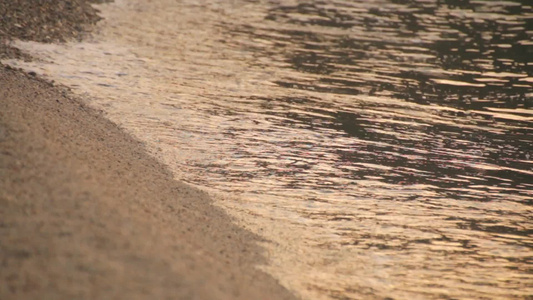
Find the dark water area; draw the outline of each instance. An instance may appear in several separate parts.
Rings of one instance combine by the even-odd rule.
[[[478,1],[439,1],[435,2],[393,1],[372,7],[368,2],[352,3],[315,1],[311,3],[277,7],[270,10],[267,19],[305,27],[309,25],[338,28],[357,31],[352,35],[326,34],[312,31],[278,30],[276,37],[283,36],[276,49],[296,71],[319,75],[308,82],[286,80],[275,82],[286,88],[309,89],[321,92],[354,95],[386,96],[426,106],[438,105],[455,109],[442,112],[437,116],[456,124],[427,124],[420,130],[420,123],[412,118],[392,117],[389,122],[375,124],[371,114],[358,114],[345,111],[322,110],[311,99],[276,99],[293,103],[308,102],[308,106],[317,106],[313,112],[335,118],[334,122],[320,123],[332,129],[341,130],[358,139],[387,142],[387,147],[365,149],[372,153],[389,151],[398,148],[403,155],[416,155],[417,150],[442,150],[435,156],[425,157],[424,163],[386,157],[355,157],[349,153],[338,153],[350,161],[375,162],[383,165],[412,167],[433,173],[435,178],[461,175],[475,175],[480,171],[468,167],[468,163],[486,163],[501,166],[503,170],[493,170],[487,186],[528,187],[532,182],[531,141],[533,94],[531,78],[533,74],[533,18],[531,6],[524,7],[525,3]],[[430,183],[436,181],[426,177],[397,178],[393,176],[384,179],[392,183]],[[478,154],[458,165],[443,164],[438,161],[450,162],[456,152]],[[423,134],[425,138],[401,139],[389,133],[408,133],[414,130]],[[290,116],[299,122],[312,126],[312,121],[303,114]],[[368,110],[383,108],[395,109],[384,105],[367,105]],[[256,34],[252,27],[249,33],[254,37],[269,38],[265,33]],[[296,51],[284,51],[284,43],[289,43]],[[439,180],[439,187],[448,188],[458,183],[448,185]],[[410,126],[404,124],[415,121],[417,126]],[[509,178],[513,183],[498,181]]]
[[[274,82],[284,88],[316,91],[318,96],[306,98],[283,97],[274,99],[264,98],[266,113],[281,117],[280,126],[295,126],[311,130],[323,128],[341,132],[357,141],[371,141],[343,149],[331,149],[341,164],[371,163],[392,168],[393,172],[369,169],[349,172],[348,178],[356,180],[371,176],[381,176],[380,181],[392,184],[429,184],[442,196],[469,201],[488,201],[505,193],[521,195],[517,201],[528,206],[532,204],[533,172],[532,150],[533,140],[533,8],[525,2],[481,1],[311,1],[290,6],[276,6],[270,9],[266,18],[280,24],[296,25],[301,30],[245,27],[234,30],[253,39],[276,40],[274,47],[250,49],[256,54],[283,59],[293,70],[314,75],[308,80],[285,78]],[[386,97],[420,105],[416,108],[433,114],[432,119],[403,114],[404,106],[360,101],[349,103],[358,112],[321,101],[319,93]],[[268,111],[269,104],[300,107],[301,111]],[[507,228],[509,233],[525,235],[532,234],[531,229]],[[343,29],[343,32],[322,32],[321,28]]]
[[[37,55],[54,63],[27,67],[47,75],[91,98],[94,105],[141,140],[184,181],[226,195],[221,205],[249,228],[271,241],[265,244],[271,264],[264,268],[303,299],[530,299],[533,295],[533,12],[530,1],[346,1],[188,1],[158,0],[149,2],[130,0],[110,4],[104,10],[107,24],[98,42],[63,46],[27,46]]]

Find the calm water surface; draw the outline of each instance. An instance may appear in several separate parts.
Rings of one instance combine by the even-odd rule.
[[[342,0],[304,1],[153,1],[121,0],[101,7],[106,20],[92,40],[79,44],[55,45],[17,44],[41,59],[32,63],[8,62],[35,71],[69,86],[121,126],[145,142],[152,153],[170,166],[178,178],[211,191],[240,223],[268,239],[264,244],[271,263],[263,268],[304,299],[377,299],[528,298],[533,296],[533,146],[533,8],[527,1],[433,1],[429,0],[351,1]]]

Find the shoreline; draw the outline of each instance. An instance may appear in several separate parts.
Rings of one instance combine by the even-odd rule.
[[[255,266],[266,261],[257,243],[261,238],[233,223],[228,215],[214,205],[206,193],[175,180],[168,169],[147,153],[143,145],[95,110],[69,95],[68,91],[36,77],[2,65],[0,69],[0,203],[0,262],[0,299],[40,298],[45,299],[90,299],[94,298],[121,299],[295,299],[293,295],[274,279]],[[2,57],[26,57],[20,53],[2,48]],[[9,39],[22,37],[16,33],[0,36],[7,48]],[[82,8],[72,10],[74,18],[89,7],[84,0]],[[73,38],[65,27],[65,36],[50,41]],[[90,19],[80,21],[88,27],[96,21]]]

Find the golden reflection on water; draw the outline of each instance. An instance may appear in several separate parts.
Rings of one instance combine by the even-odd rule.
[[[264,244],[271,262],[265,269],[305,299],[527,298],[533,294],[531,274],[533,162],[531,155],[533,111],[532,30],[533,9],[524,3],[467,1],[293,1],[155,1],[120,0],[100,6],[106,19],[93,39],[79,44],[55,45],[17,44],[41,59],[37,63],[8,62],[45,75],[72,88],[119,125],[145,142],[154,155],[170,166],[178,178],[216,193],[221,204],[245,226],[269,239]]]

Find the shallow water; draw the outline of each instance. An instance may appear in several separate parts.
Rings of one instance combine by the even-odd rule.
[[[222,205],[243,225],[269,239],[264,244],[271,262],[263,268],[304,299],[529,298],[533,293],[532,259],[533,139],[533,10],[526,2],[488,1],[306,1],[170,1],[121,0],[101,6],[105,20],[94,38],[81,44],[47,45],[20,42],[16,45],[40,58],[40,62],[8,62],[34,71],[71,87],[115,122],[145,142],[154,155],[170,166],[177,178],[214,192]]]

